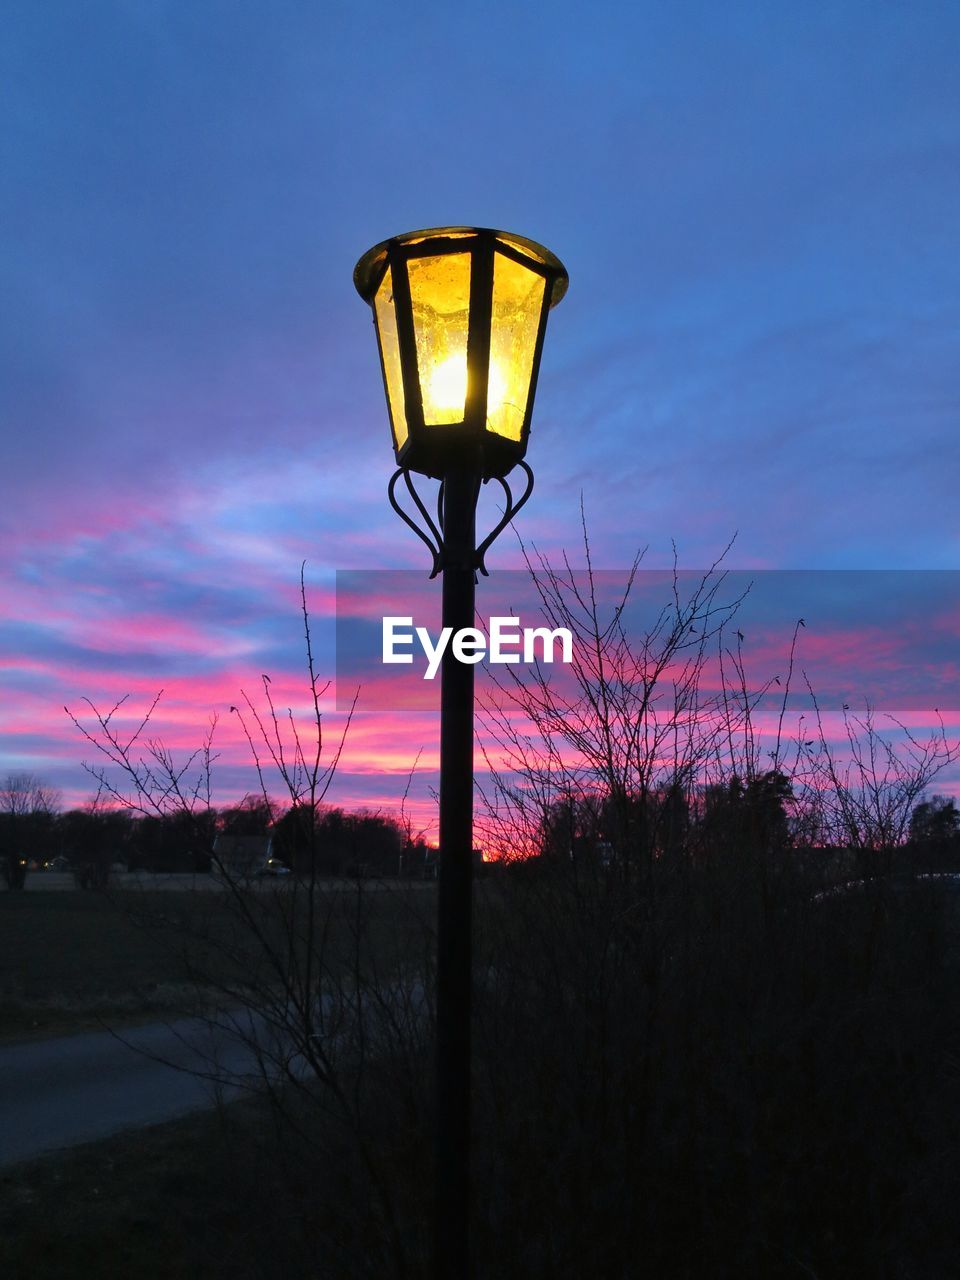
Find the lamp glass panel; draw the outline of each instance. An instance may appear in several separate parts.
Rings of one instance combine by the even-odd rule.
[[[494,261],[491,337],[486,429],[515,442],[520,442],[525,418],[546,281],[542,275],[497,252]]]
[[[395,305],[393,296],[392,273],[389,266],[375,296],[375,310],[378,336],[385,375],[391,420],[397,449],[405,443],[408,434]]]
[[[470,252],[410,258],[407,265],[417,352],[418,372],[422,398],[425,426],[463,423],[467,391],[467,345],[468,341],[471,263]]]

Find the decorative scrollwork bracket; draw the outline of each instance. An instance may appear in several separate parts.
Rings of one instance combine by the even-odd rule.
[[[437,495],[437,517],[435,521],[414,485],[411,472],[401,466],[393,475],[388,485],[388,497],[393,509],[427,547],[432,557],[431,580],[442,571],[447,561],[447,551],[444,539],[444,481],[440,483]],[[503,488],[506,504],[503,516],[488,535],[479,543],[474,552],[474,569],[484,576],[490,576],[484,561],[488,550],[529,499],[533,490],[534,478],[532,470],[522,459],[517,464],[525,474],[526,482],[523,493],[516,500],[506,479],[502,477],[492,478]],[[423,526],[400,504],[396,494],[397,483],[402,478]],[[475,504],[479,495],[480,485],[478,481],[474,498]]]

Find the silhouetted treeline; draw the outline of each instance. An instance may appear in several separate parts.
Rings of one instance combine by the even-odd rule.
[[[3,869],[9,887],[22,887],[28,871],[48,868],[72,871],[80,888],[105,886],[113,869],[159,873],[206,873],[212,869],[219,837],[258,837],[257,856],[248,870],[254,872],[271,859],[304,876],[419,876],[429,864],[431,852],[423,842],[409,839],[400,823],[389,815],[373,812],[350,813],[340,808],[291,806],[286,809],[262,797],[248,796],[235,806],[191,812],[181,810],[165,815],[134,816],[127,810],[87,807],[56,813],[49,808],[26,806],[16,813],[0,812],[0,848],[4,852]]]
[[[917,804],[911,815],[908,850],[913,856],[915,861],[932,871],[960,871],[960,812],[954,799],[935,795]]]
[[[814,872],[819,878],[840,879],[903,872],[960,872],[960,813],[953,799],[935,795],[918,803],[912,811],[908,840],[889,849],[862,850],[823,842],[811,843],[788,776],[780,770],[771,770],[746,781],[734,774],[722,783],[694,790],[674,784],[638,795],[598,791],[568,795],[550,805],[541,824],[536,861],[602,868],[627,881],[644,882],[656,862],[662,867],[680,858],[695,865],[732,860],[756,868],[761,886],[765,876],[791,869],[794,873]]]
[[[23,888],[29,864],[48,844],[58,805],[58,796],[35,775],[27,772],[9,773],[0,787],[0,871],[9,890]]]
[[[918,803],[912,812],[908,841],[890,851],[859,851],[827,844],[811,844],[796,811],[790,778],[774,769],[746,782],[734,775],[724,783],[694,791],[675,785],[641,795],[580,794],[555,801],[545,816],[539,838],[538,858],[583,867],[595,865],[642,884],[653,863],[688,857],[695,864],[726,858],[756,864],[762,886],[769,875],[814,871],[819,878],[843,879],[891,872],[960,872],[960,815],[955,800],[934,794]],[[134,816],[128,811],[89,807],[57,813],[48,805],[26,801],[0,814],[0,848],[7,887],[22,887],[28,870],[51,864],[73,871],[81,888],[106,885],[112,867],[158,873],[204,873],[210,871],[218,836],[263,838],[261,865],[269,856],[302,876],[422,876],[432,871],[434,850],[407,835],[392,815],[295,804],[285,808],[260,796],[248,796],[236,805],[190,813],[179,811],[163,816]]]
[[[289,808],[272,826],[272,854],[300,874],[339,875],[349,876],[414,874],[424,863],[425,845],[408,842],[400,824],[392,816],[369,812],[349,813],[342,809],[321,807],[316,812],[310,805],[297,805]]]

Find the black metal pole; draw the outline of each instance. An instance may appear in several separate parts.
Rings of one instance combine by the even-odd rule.
[[[438,937],[437,968],[437,1132],[435,1250],[436,1280],[467,1280],[470,1274],[469,1213],[471,998],[474,722],[474,667],[456,660],[448,646],[442,661],[440,767]],[[456,632],[475,623],[475,519],[479,476],[466,468],[445,475],[443,505],[443,586],[442,625]]]

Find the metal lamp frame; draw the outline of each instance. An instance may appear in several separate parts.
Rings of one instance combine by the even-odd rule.
[[[437,494],[437,517],[435,521],[415,486],[411,470],[400,466],[393,475],[388,485],[388,497],[394,511],[429,549],[432,559],[431,579],[437,576],[447,564],[448,555],[444,536],[445,514],[444,509],[445,481],[441,480]],[[525,488],[519,498],[515,498],[505,478],[501,476],[491,477],[502,487],[506,502],[503,516],[493,529],[475,548],[473,568],[484,576],[490,576],[485,564],[485,555],[494,542],[526,503],[531,495],[534,487],[534,475],[528,464],[521,459],[517,464],[524,472],[526,480]],[[401,477],[423,523],[423,528],[400,504],[396,495],[397,484]],[[473,504],[475,508],[481,484],[488,481],[475,478]]]
[[[562,263],[547,249],[525,238],[487,228],[445,227],[394,237],[372,248],[358,263],[353,277],[357,290],[376,312],[374,301],[388,268],[391,272],[407,435],[400,445],[387,376],[382,339],[377,325],[381,370],[392,423],[395,458],[401,468],[441,479],[452,469],[478,471],[484,480],[503,478],[526,453],[548,311],[565,295],[568,278]],[[467,342],[467,397],[462,421],[425,425],[412,302],[407,267],[412,259],[466,253],[471,257],[468,337]],[[500,254],[543,278],[545,284],[539,317],[528,391],[519,440],[512,440],[487,429],[487,403],[495,255]]]

